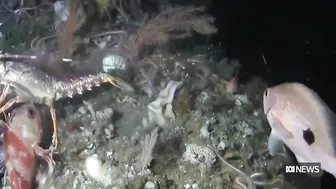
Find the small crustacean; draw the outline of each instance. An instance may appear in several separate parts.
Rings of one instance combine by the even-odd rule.
[[[31,189],[35,181],[35,179],[40,186],[44,184],[45,179],[41,179],[43,174],[42,171],[38,170],[38,166],[36,157],[38,156],[45,160],[48,164],[46,176],[50,176],[53,171],[55,163],[48,150],[42,148],[40,145],[42,141],[43,131],[43,124],[40,113],[36,107],[31,103],[25,104],[13,110],[13,111],[6,123],[2,121],[3,132],[4,136],[3,141],[3,145],[5,157],[6,172],[9,176],[10,184],[12,189]],[[36,179],[40,177],[40,181]]]
[[[54,148],[57,148],[58,141],[57,138],[57,131],[56,112],[53,105],[56,100],[67,97],[73,98],[72,97],[77,94],[82,94],[84,91],[89,90],[94,86],[99,86],[103,83],[109,83],[122,89],[130,91],[134,90],[131,85],[130,85],[121,79],[105,73],[100,73],[82,76],[83,77],[63,78],[53,76],[46,72],[31,64],[19,61],[18,62],[8,61],[0,61],[0,84],[7,85],[0,97],[0,103],[4,100],[9,89],[11,86],[18,96],[8,101],[0,110],[1,113],[6,110],[16,103],[23,102],[32,102],[42,104],[49,106],[54,129],[53,140]],[[0,58],[21,58],[21,55],[16,55],[0,54]]]

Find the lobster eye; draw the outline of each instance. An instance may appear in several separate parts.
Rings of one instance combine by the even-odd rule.
[[[36,113],[32,108],[28,108],[27,113],[28,117],[32,119],[34,118]]]

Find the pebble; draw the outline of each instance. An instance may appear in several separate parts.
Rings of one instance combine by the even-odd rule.
[[[220,149],[221,151],[226,149],[226,144],[222,141],[221,140],[217,147],[219,151]]]
[[[185,184],[184,187],[186,189],[191,189],[191,185],[189,184]]]
[[[210,133],[208,129],[208,126],[206,125],[202,127],[200,131],[200,137],[207,139],[210,137]]]
[[[80,107],[78,110],[79,113],[83,115],[86,114],[86,109],[84,107]]]
[[[154,182],[148,181],[147,181],[144,188],[147,189],[156,189],[156,186]]]
[[[102,165],[101,161],[98,159],[98,155],[96,154],[93,155],[88,157],[87,157],[85,161],[85,169],[88,175],[94,179],[96,179],[100,177],[102,173],[101,171]]]
[[[94,148],[94,144],[90,142],[87,143],[87,148],[89,149],[93,149]]]
[[[110,129],[105,128],[104,131],[105,135],[107,139],[111,139],[112,137],[112,133]]]
[[[193,183],[195,184],[192,184],[192,189],[199,189],[199,187],[197,183]]]

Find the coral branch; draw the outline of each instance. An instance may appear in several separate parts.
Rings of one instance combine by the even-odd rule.
[[[139,56],[141,52],[146,45],[155,45],[167,43],[169,40],[180,39],[192,36],[192,31],[205,35],[213,34],[217,32],[217,28],[212,25],[215,19],[211,16],[202,14],[205,10],[205,7],[178,7],[161,13],[154,18],[148,21],[143,27],[139,28],[135,34],[131,35],[127,42],[127,46],[135,56]]]
[[[56,29],[57,29],[57,32],[56,32],[59,49],[59,53],[62,58],[72,58],[73,53],[75,52],[77,48],[79,43],[81,42],[80,38],[76,36],[76,32],[82,27],[86,20],[86,16],[85,16],[81,2],[76,0],[69,0],[67,2],[66,1],[69,12],[69,16],[67,20],[59,25]]]

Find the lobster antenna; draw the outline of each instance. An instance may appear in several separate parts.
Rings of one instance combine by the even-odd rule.
[[[0,52],[0,59],[4,58],[8,58],[23,59],[21,58],[36,59],[37,57],[37,56],[21,55],[17,54],[13,54],[1,53],[1,50]]]
[[[15,54],[1,53],[1,50],[0,53],[0,59],[7,58],[22,59],[35,59],[38,57],[35,55],[23,55]],[[64,62],[71,62],[74,60],[67,58],[62,58],[61,60]]]

